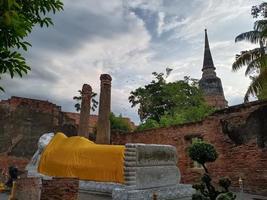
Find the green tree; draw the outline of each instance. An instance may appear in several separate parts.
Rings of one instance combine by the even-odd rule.
[[[144,123],[140,124],[137,128],[136,131],[140,131],[148,129],[157,128],[161,127],[160,126],[160,124],[156,121],[152,119],[147,119]]]
[[[112,131],[116,131],[127,132],[132,131],[132,129],[128,121],[120,115],[118,116],[117,116],[113,113],[111,111],[110,117],[110,121],[111,129]]]
[[[81,109],[82,92],[81,90],[78,90],[79,95],[78,96],[74,96],[73,99],[73,100],[77,101],[76,102],[74,106],[77,112],[79,112]],[[97,95],[97,93],[93,92],[92,91],[91,98],[91,110],[94,111],[95,111],[98,105],[98,101],[95,99]]]
[[[188,77],[184,77],[184,80],[180,80],[175,82],[171,82],[167,83],[162,72],[158,74],[154,72],[153,74],[155,78],[150,84],[138,88],[134,91],[132,91],[128,101],[132,103],[132,107],[139,106],[138,111],[139,116],[142,123],[137,130],[141,130],[149,128],[164,127],[172,125],[201,120],[204,117],[214,111],[213,109],[206,105],[202,93],[198,87],[198,82],[196,79],[192,79]]]
[[[210,175],[206,166],[206,163],[210,162],[214,162],[218,158],[218,154],[214,146],[208,143],[201,141],[197,140],[199,141],[193,143],[189,148],[188,151],[189,155],[192,160],[197,162],[202,165],[205,171],[205,172],[201,179],[201,183],[193,185],[193,188],[196,189],[197,193],[192,196],[192,200],[219,200],[223,199],[225,200],[227,199],[232,200],[236,199],[236,196],[231,192],[229,192],[229,188],[231,184],[231,182],[229,178],[221,178],[218,183],[222,190],[217,190],[213,184],[212,179]]]
[[[252,16],[256,18],[262,16],[262,19],[258,20],[254,23],[254,27],[252,31],[247,31],[249,32],[242,33],[236,37],[235,41],[237,42],[246,40],[254,44],[258,44],[260,46],[251,50],[242,51],[240,54],[236,55],[236,60],[232,66],[233,71],[237,71],[244,66],[246,66],[245,76],[249,76],[252,80],[249,86],[245,95],[244,100],[246,102],[248,101],[250,96],[256,96],[260,99],[264,99],[267,98],[267,57],[266,53],[267,25],[267,13],[266,11],[267,5],[266,1],[258,6],[253,6],[251,12]]]
[[[138,112],[140,119],[142,122],[148,118],[153,119],[159,122],[160,118],[165,112],[167,110],[169,110],[170,103],[166,102],[164,96],[167,95],[163,89],[163,88],[166,84],[166,80],[164,78],[164,74],[162,73],[158,73],[154,72],[152,73],[155,77],[155,81],[154,79],[150,84],[144,86],[144,88],[140,87],[130,93],[129,102],[132,103],[132,107],[139,105]]]
[[[31,33],[32,29],[35,25],[46,26],[52,25],[53,23],[50,17],[47,17],[48,13],[55,13],[63,9],[63,3],[59,0],[0,0],[0,80],[2,74],[8,73],[12,79],[15,75],[19,75],[21,77],[28,72],[30,68],[27,64],[25,58],[21,55],[21,51],[27,51],[27,48],[32,45],[24,39]],[[1,86],[0,90],[4,91]]]

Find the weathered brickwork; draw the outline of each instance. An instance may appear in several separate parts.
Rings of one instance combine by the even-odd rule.
[[[54,104],[47,101],[43,101],[39,100],[16,97],[13,97],[8,100],[4,100],[0,102],[0,153],[4,153],[7,155],[30,158],[37,149],[37,142],[39,138],[43,133],[47,132],[51,132],[57,130],[61,130],[62,126],[66,122],[70,124],[71,120],[61,112],[61,108]],[[72,120],[72,121],[74,125],[74,120]]]
[[[69,200],[77,200],[78,198],[78,193],[79,183],[78,179],[57,178],[56,178],[51,179],[53,180],[42,180],[41,198],[39,199],[44,200]]]
[[[1,155],[0,153],[0,172],[7,173],[8,171],[8,167],[10,166],[14,166],[18,167],[19,170],[22,171],[24,170],[26,165],[29,163],[29,159],[22,157],[11,156],[5,155]]]
[[[115,133],[112,137],[112,144],[139,143],[146,143],[167,144],[174,145],[177,149],[179,160],[178,165],[180,169],[183,183],[191,183],[198,182],[203,170],[198,168],[194,168],[193,162],[188,156],[187,149],[191,142],[192,138],[197,137],[214,144],[220,156],[216,161],[217,162],[207,165],[216,181],[219,177],[226,176],[230,176],[234,189],[239,187],[238,181],[240,177],[243,179],[244,186],[244,190],[253,193],[267,195],[267,137],[266,139],[267,127],[263,124],[267,124],[267,101],[263,102],[255,102],[232,107],[219,111],[200,122],[187,124],[165,128],[153,129],[144,131],[125,134]],[[243,137],[242,144],[234,141],[235,137],[228,135],[227,129],[234,130],[232,126],[225,127],[225,123],[234,124],[236,129],[243,133]],[[265,130],[265,138],[260,136],[259,130]],[[262,108],[265,112],[264,116],[257,115]],[[259,140],[263,140],[264,147],[259,146]],[[246,126],[251,126],[250,128]]]
[[[39,178],[21,178],[17,180],[14,183],[10,197],[10,200],[38,200],[40,199],[41,189],[41,179]]]
[[[4,100],[0,101],[0,154],[12,155],[13,156],[31,158],[37,148],[37,142],[40,136],[44,133],[61,131],[70,136],[77,135],[80,117],[78,113],[62,112],[61,107],[47,101],[18,97],[12,97],[8,100]],[[95,133],[98,117],[97,115],[91,115],[89,118],[89,133]],[[132,122],[127,118],[124,119],[132,126],[134,126]]]

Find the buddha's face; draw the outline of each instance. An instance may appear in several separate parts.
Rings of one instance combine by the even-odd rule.
[[[54,133],[47,133],[43,134],[39,139],[38,144],[38,149],[41,151],[47,146],[54,136]]]

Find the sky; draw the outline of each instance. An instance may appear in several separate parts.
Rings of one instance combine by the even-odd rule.
[[[254,20],[250,14],[251,6],[262,2],[257,0],[140,0],[64,0],[64,11],[51,16],[54,22],[54,26],[46,28],[35,27],[32,33],[27,39],[33,46],[24,54],[32,70],[25,77],[12,79],[6,75],[0,80],[0,85],[4,87],[6,92],[0,94],[0,99],[6,99],[15,96],[47,100],[61,106],[63,111],[75,112],[73,96],[78,95],[78,91],[84,83],[90,84],[95,92],[99,94],[100,86],[99,76],[105,72],[112,76],[112,110],[116,115],[121,114],[126,117],[130,117],[135,123],[139,123],[139,118],[137,114],[137,108],[132,108],[128,100],[131,91],[150,82],[152,78],[151,72],[165,72],[166,66],[173,69],[168,81],[180,80],[185,76],[200,79],[203,61],[204,43],[204,29],[207,28],[212,55],[218,77],[222,80],[225,96],[230,105],[235,105],[243,102],[243,97],[250,82],[249,78],[245,77],[244,70],[232,73],[231,66],[235,59],[235,55],[241,51],[256,47],[246,42],[235,43],[234,39],[239,34],[253,29]]]

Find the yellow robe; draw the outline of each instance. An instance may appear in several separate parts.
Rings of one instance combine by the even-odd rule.
[[[105,182],[109,182],[124,183],[124,155],[125,147],[118,145],[99,145],[83,137],[78,136],[70,137],[69,138],[62,133],[57,133],[50,142],[45,149],[42,154],[38,168],[38,172],[49,176],[64,177],[74,177],[78,178],[82,180],[88,180]]]

